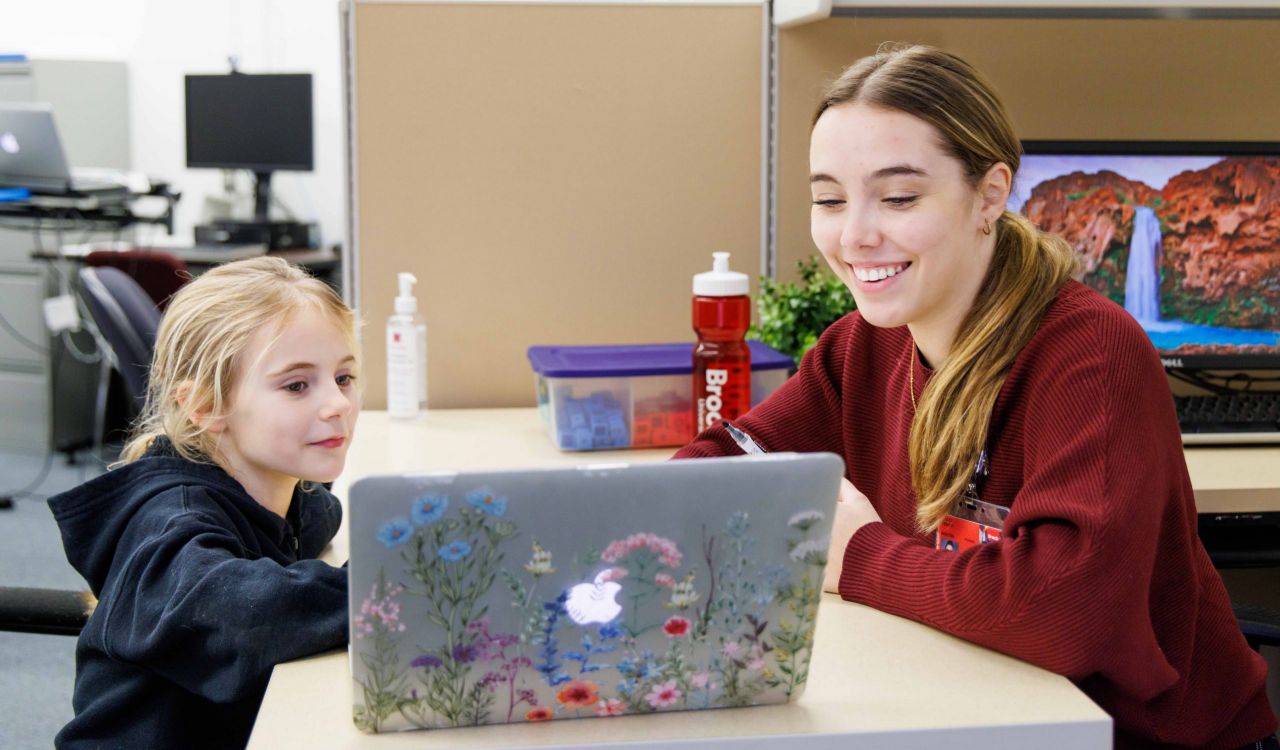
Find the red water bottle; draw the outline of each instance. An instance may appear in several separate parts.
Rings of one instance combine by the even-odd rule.
[[[696,274],[693,279],[692,324],[698,338],[693,354],[693,404],[696,432],[700,432],[722,420],[735,419],[749,410],[751,402],[751,380],[750,353],[744,337],[750,323],[749,281],[746,274],[729,271],[729,252],[714,252],[713,271]]]

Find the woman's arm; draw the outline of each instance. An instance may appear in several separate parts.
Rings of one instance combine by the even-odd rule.
[[[1152,696],[1178,678],[1154,636],[1148,605],[1161,537],[1188,535],[1187,505],[1190,489],[1161,368],[1149,344],[1124,326],[1109,326],[1105,318],[1103,330],[1072,330],[1068,335],[1088,339],[1092,347],[1075,347],[1076,355],[1043,360],[1018,392],[1025,401],[1024,482],[1015,499],[1000,542],[956,553],[936,551],[879,523],[866,524],[851,537],[844,552],[839,589],[843,597],[930,624],[942,630],[1077,679],[1104,672],[1134,695]]]
[[[828,451],[843,455],[841,421],[841,381],[858,316],[852,312],[829,327],[802,360],[799,370],[768,398],[733,423],[749,435],[765,450],[771,452],[787,451],[808,452]],[[676,453],[675,458],[696,458],[742,454],[723,426],[717,424],[705,431]]]

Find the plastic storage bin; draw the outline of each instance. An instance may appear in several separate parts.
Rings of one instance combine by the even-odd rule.
[[[562,450],[593,450],[682,446],[694,437],[694,419],[692,413],[692,343],[613,346],[531,346],[527,354],[534,371],[538,405],[552,441]],[[752,406],[764,399],[785,381],[795,361],[759,342],[751,341]]]

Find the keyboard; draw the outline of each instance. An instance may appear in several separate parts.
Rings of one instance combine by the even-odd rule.
[[[1230,394],[1199,396],[1174,396],[1175,407],[1184,443],[1280,443],[1280,392],[1239,392]]]

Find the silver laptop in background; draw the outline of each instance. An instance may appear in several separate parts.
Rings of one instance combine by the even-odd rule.
[[[43,103],[0,103],[0,186],[29,188],[34,194],[76,197],[91,196],[103,199],[115,197],[124,198],[128,193],[127,187],[121,183],[73,177],[58,133],[51,106]]]
[[[349,490],[351,656],[355,724],[366,732],[382,732],[782,703],[799,697],[806,682],[822,579],[843,462],[835,454],[772,454],[647,464],[378,476],[358,480]]]

